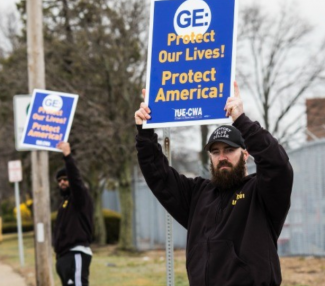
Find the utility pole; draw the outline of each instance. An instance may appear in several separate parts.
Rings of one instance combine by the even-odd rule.
[[[36,282],[37,286],[54,286],[52,267],[51,231],[50,208],[49,181],[48,151],[31,151],[32,171],[33,208],[34,221],[35,241],[35,254]],[[29,93],[32,94],[34,88],[45,89],[45,68],[43,42],[43,21],[42,0],[26,0],[27,10],[27,29],[28,63]]]

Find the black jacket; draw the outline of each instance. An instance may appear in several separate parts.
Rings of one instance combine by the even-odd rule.
[[[89,193],[82,180],[78,169],[71,155],[64,157],[70,188],[70,195],[61,202],[58,212],[55,224],[53,242],[55,252],[58,257],[62,256],[72,248],[78,245],[89,246],[92,241],[93,231],[93,205]]]
[[[188,230],[187,237],[186,264],[190,286],[244,286],[281,285],[281,275],[279,259],[277,252],[277,242],[290,206],[290,198],[293,181],[293,172],[287,154],[274,138],[256,122],[252,122],[244,113],[232,124],[242,132],[248,152],[254,157],[257,168],[256,174],[245,177],[243,184],[238,188],[229,193],[222,193],[213,186],[209,180],[198,177],[193,179],[185,177],[169,166],[166,158],[162,153],[161,147],[157,142],[157,136],[152,129],[143,129],[138,125],[137,145],[138,158],[141,169],[149,187],[161,203],[174,218]]]

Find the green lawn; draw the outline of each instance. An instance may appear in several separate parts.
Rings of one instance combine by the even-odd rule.
[[[117,252],[115,246],[98,247],[92,246],[94,254],[91,266],[90,275],[90,285],[95,286],[153,286],[166,285],[166,276],[165,255],[164,251],[155,251],[133,254]],[[25,267],[21,268],[19,260],[18,245],[17,235],[4,235],[4,239],[0,246],[0,261],[12,265],[16,270],[24,275],[31,286],[35,286],[34,253],[34,240],[33,233],[24,233],[24,249]],[[182,251],[176,253],[174,262],[175,276],[175,285],[180,286],[189,286],[185,268],[185,253]],[[55,282],[55,286],[61,286],[55,272],[54,274]],[[53,265],[55,260],[53,257]]]
[[[160,250],[141,253],[127,253],[117,252],[115,246],[98,247],[94,246],[92,247],[94,254],[91,266],[90,285],[93,286],[166,286],[166,278],[165,252]],[[285,257],[281,259],[283,279],[283,286],[318,286],[322,285],[325,278],[325,259],[317,258]],[[24,233],[24,247],[25,267],[20,267],[17,235],[13,234],[8,235],[4,235],[4,239],[0,246],[0,261],[11,265],[17,271],[24,275],[30,286],[35,286],[34,251],[34,240],[33,233]],[[183,250],[176,250],[174,254],[175,286],[189,286],[185,268],[185,254]],[[56,273],[54,273],[55,282],[55,286],[61,286]],[[55,260],[53,256],[53,265]]]

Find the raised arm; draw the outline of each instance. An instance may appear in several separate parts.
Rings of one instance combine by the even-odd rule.
[[[170,167],[167,159],[162,152],[162,148],[158,143],[157,136],[152,129],[142,129],[142,121],[150,118],[150,110],[145,103],[141,103],[140,108],[135,113],[135,121],[137,125],[138,133],[136,137],[136,146],[138,153],[138,159],[141,170],[150,189],[160,202],[175,219],[186,228],[188,223],[190,205],[193,191],[200,180],[199,178],[193,179],[186,178],[184,175],[180,175],[176,170]]]
[[[242,133],[248,151],[254,158],[256,165],[257,186],[262,203],[267,211],[269,216],[276,231],[280,233],[283,224],[290,206],[290,199],[293,182],[293,171],[287,155],[284,149],[272,135],[268,131],[264,129],[256,122],[252,122],[244,113],[234,122],[234,126],[238,128]]]
[[[77,207],[82,207],[89,198],[90,198],[89,193],[82,180],[80,173],[75,161],[72,156],[71,154],[71,150],[70,145],[68,142],[62,142],[58,143],[57,148],[61,150],[64,156],[64,159],[67,172],[67,175],[69,182],[71,193],[72,198],[75,203]]]
[[[284,221],[290,206],[290,199],[293,182],[293,171],[286,153],[282,146],[278,142],[268,131],[262,128],[258,122],[252,122],[244,113],[243,104],[240,98],[239,89],[235,82],[235,96],[228,99],[225,109],[228,116],[232,116],[234,122],[233,125],[240,130],[244,139],[248,151],[254,158],[257,169],[257,180],[258,194],[264,207],[268,214],[276,231],[280,233]]]

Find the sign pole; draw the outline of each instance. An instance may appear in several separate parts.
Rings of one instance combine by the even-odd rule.
[[[20,203],[19,186],[19,182],[22,181],[22,165],[20,160],[17,160],[13,161],[9,161],[8,164],[8,168],[9,182],[14,183],[15,195],[16,208],[17,224],[18,240],[19,250],[20,262],[21,266],[24,266],[23,244],[22,231],[21,217],[20,208]]]
[[[173,224],[173,220],[171,216],[167,211],[166,213],[166,243],[165,241],[166,249],[166,266],[167,270],[166,277],[166,285],[169,286],[174,286],[174,255],[172,230]],[[164,153],[167,158],[169,162],[170,167],[171,165],[171,157],[170,136],[170,128],[164,128],[163,130],[164,146]]]
[[[15,189],[15,193],[16,209],[17,223],[18,239],[19,251],[20,263],[23,268],[24,265],[24,256],[23,252],[24,252],[23,246],[22,227],[21,219],[20,204],[19,184],[18,182],[17,182],[14,183]]]

